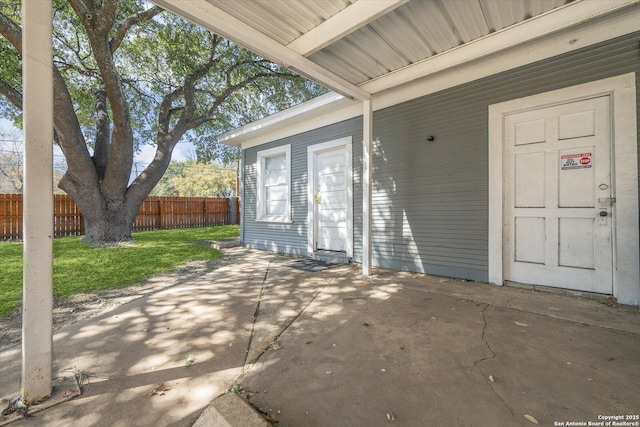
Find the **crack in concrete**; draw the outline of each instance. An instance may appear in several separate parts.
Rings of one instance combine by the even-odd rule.
[[[479,359],[474,362],[474,366],[479,369],[483,377],[483,378],[487,379],[488,377],[485,372],[479,364],[484,361],[494,359],[497,357],[496,354],[491,347],[486,338],[487,326],[486,311],[490,304],[485,304],[481,311],[483,322],[483,326],[481,334],[481,338],[483,342],[489,351],[490,352],[490,356]],[[500,394],[496,391],[493,385],[493,381],[488,380],[489,387],[494,395],[498,397],[503,404],[509,411],[512,417],[519,425],[524,426],[516,416],[513,410]]]
[[[501,303],[489,302],[480,298],[454,296],[448,293],[425,288],[407,287],[409,289],[435,295],[441,296],[446,298],[455,299],[458,301],[471,302],[490,305],[500,308],[511,310],[522,313],[531,314],[556,320],[560,320],[572,323],[611,330],[640,335],[640,333],[630,328],[618,325],[609,325],[589,319],[577,319],[533,309],[534,308],[524,308],[510,305],[512,301],[517,300],[518,296],[511,297]],[[635,315],[635,313],[630,314]]]
[[[481,311],[482,316],[483,320],[483,327],[482,331],[481,338],[492,355],[490,357],[486,357],[475,362],[475,363],[477,367],[477,364],[485,360],[493,359],[497,356],[496,355],[487,341],[485,337],[487,327],[486,312],[486,311],[489,306],[489,304],[485,304],[484,308]]]

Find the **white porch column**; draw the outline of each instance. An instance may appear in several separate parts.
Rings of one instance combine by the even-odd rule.
[[[52,388],[52,311],[53,305],[52,286],[53,206],[52,178],[53,174],[53,90],[52,67],[52,1],[22,0],[23,35],[23,104],[24,138],[23,236],[24,248],[22,347],[22,398],[27,404],[50,396]]]
[[[372,121],[372,99],[363,101],[363,228],[362,245],[363,249],[362,260],[362,274],[368,277],[371,273],[371,266],[372,260],[371,249],[372,241],[371,230],[372,182],[372,134],[373,130]]]

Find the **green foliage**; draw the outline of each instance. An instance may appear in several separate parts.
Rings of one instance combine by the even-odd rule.
[[[156,141],[159,124],[159,107],[163,97],[183,87],[190,75],[213,60],[213,65],[196,82],[194,95],[196,116],[210,114],[210,119],[189,129],[182,139],[196,144],[198,159],[205,161],[216,159],[226,164],[237,157],[237,150],[218,143],[215,136],[234,128],[322,94],[326,89],[260,57],[171,13],[164,12],[152,19],[132,26],[127,32],[113,57],[131,115],[134,138],[134,147]],[[92,146],[95,139],[95,92],[103,87],[103,79],[90,46],[87,31],[67,0],[54,0],[53,27],[54,63],[66,81],[87,145]],[[0,35],[0,79],[21,92],[20,54]],[[116,17],[110,36],[114,36],[118,27],[129,17],[140,13],[151,7],[146,0],[120,0]],[[20,0],[3,0],[0,4],[0,12],[16,22],[20,23]],[[0,115],[20,121],[19,111],[0,96]],[[170,107],[177,112],[187,105],[183,94],[176,98]],[[215,106],[230,85],[237,85],[231,95]],[[263,78],[244,84],[249,76],[265,74]],[[175,126],[181,114],[173,114],[170,125]]]
[[[21,68],[21,56],[6,39],[0,36],[0,80],[5,82],[10,87],[20,92],[22,91]],[[0,96],[0,117],[12,120],[17,127],[21,127],[21,112],[4,97]],[[14,22],[20,23],[19,11],[20,13],[20,6],[19,2],[6,2],[2,1],[0,4],[0,13],[4,14]]]
[[[226,226],[140,232],[134,233],[135,242],[108,247],[93,247],[81,242],[79,237],[58,238],[54,240],[54,271],[53,275],[54,297],[59,298],[66,298],[77,294],[112,289],[137,283],[144,279],[175,268],[189,261],[215,259],[219,257],[219,252],[206,246],[193,243],[202,240],[222,240],[237,237],[239,233],[238,226]],[[3,273],[0,277],[0,316],[10,315],[20,304],[22,289],[22,256],[23,246],[21,242],[0,242],[0,257],[2,261]]]
[[[222,167],[214,163],[207,163],[197,162],[193,160],[189,160],[181,162],[171,162],[163,177],[150,195],[159,196],[206,197],[229,197],[235,194],[236,168]]]

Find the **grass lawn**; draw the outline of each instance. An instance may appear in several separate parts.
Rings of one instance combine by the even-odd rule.
[[[65,298],[88,291],[96,291],[116,288],[137,283],[144,279],[175,268],[189,261],[215,259],[220,255],[218,251],[207,246],[194,244],[197,240],[219,240],[230,239],[238,236],[240,230],[236,225],[213,227],[133,232],[134,241],[111,247],[93,247],[80,241],[80,237],[57,238],[54,240],[53,285],[55,298]],[[23,263],[22,258],[23,246],[21,242],[0,242],[0,257],[2,268],[0,276],[0,316],[10,315],[21,304]]]

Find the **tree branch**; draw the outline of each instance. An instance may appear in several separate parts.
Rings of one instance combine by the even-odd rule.
[[[86,30],[93,55],[101,75],[103,84],[112,113],[113,123],[113,130],[109,153],[109,159],[101,186],[102,192],[108,197],[119,198],[126,190],[131,167],[133,160],[133,146],[131,142],[133,138],[129,108],[122,88],[118,71],[116,67],[108,36],[117,16],[118,0],[103,0],[97,12],[91,9],[81,0],[69,0],[70,4],[81,19]]]
[[[93,3],[88,4],[82,0],[68,0],[69,3],[83,23],[84,23],[85,27],[89,26],[89,22],[93,22],[95,15],[95,9]],[[92,28],[93,24],[90,25]]]
[[[85,181],[89,176],[97,182],[97,176],[91,160],[81,128],[66,84],[62,76],[57,68],[53,66],[54,94],[54,109],[56,113],[54,116],[54,123],[55,137],[61,148],[70,167],[67,174],[71,180],[80,180],[83,176]]]
[[[53,62],[58,66],[58,68],[62,70],[72,70],[76,73],[86,77],[90,77],[99,80],[100,76],[98,70],[87,68],[82,68],[77,66],[73,64],[68,63],[58,59]]]
[[[170,132],[169,127],[171,117],[173,113],[172,105],[174,101],[178,99],[182,95],[183,89],[182,87],[176,89],[170,93],[165,95],[159,107],[158,114],[158,134],[167,134]]]
[[[112,30],[117,14],[119,0],[103,0],[101,5],[97,13],[97,25],[96,30],[106,35],[108,31]]]
[[[220,42],[220,38],[216,36],[212,36],[212,47],[209,52],[209,56],[203,65],[186,76],[184,83],[179,92],[184,96],[185,104],[183,108],[178,122],[171,132],[168,128],[169,121],[166,122],[166,133],[174,134],[175,129],[179,135],[176,140],[180,138],[188,128],[188,124],[192,121],[196,109],[195,102],[195,87],[198,81],[208,73],[216,62],[215,55],[216,48]],[[172,111],[170,104],[166,112],[166,118],[170,120]]]
[[[252,76],[237,84],[227,87],[223,92],[216,95],[215,97],[215,101],[211,103],[203,114],[188,123],[188,128],[194,128],[206,123],[212,119],[217,108],[230,96],[239,88],[245,87],[263,78],[279,77],[284,78],[298,78],[298,76],[292,74],[279,72],[271,72],[269,73],[259,73]]]
[[[163,9],[158,6],[153,7],[135,15],[133,15],[124,20],[119,26],[110,42],[112,52],[114,52],[118,49],[127,33],[130,28],[142,22],[146,22],[164,11]]]
[[[98,179],[103,180],[109,157],[110,133],[110,121],[107,109],[107,98],[104,90],[97,90],[96,95],[96,136],[93,159],[98,175]]]
[[[0,34],[11,43],[18,52],[22,53],[22,32],[20,26],[17,24],[4,14],[0,13]]]
[[[0,78],[0,94],[4,95],[17,109],[22,109],[22,94],[16,90],[7,83]]]
[[[53,37],[59,42],[61,46],[65,47],[65,51],[73,52],[73,56],[77,59],[79,66],[73,65],[61,59],[56,60],[54,57],[54,62],[57,62],[61,64],[65,64],[66,66],[83,75],[97,78],[97,70],[93,67],[87,65],[86,60],[92,57],[90,52],[83,54],[82,49],[81,41],[78,28],[75,28],[75,32],[73,33],[75,44],[73,44],[65,38],[59,36],[58,32],[54,32]]]

